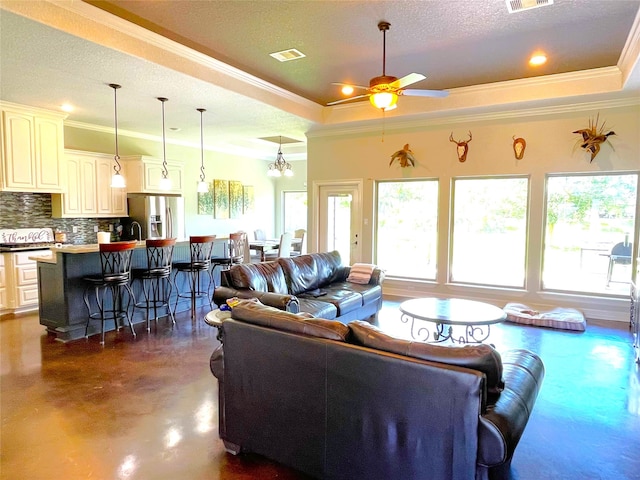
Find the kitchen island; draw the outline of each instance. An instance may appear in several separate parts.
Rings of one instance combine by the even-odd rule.
[[[51,248],[51,254],[46,256],[37,256],[29,257],[37,261],[38,274],[39,308],[40,323],[46,327],[49,334],[54,335],[56,339],[65,342],[84,337],[88,314],[84,299],[86,284],[83,280],[84,276],[101,274],[101,267],[98,243],[87,245],[65,245]],[[132,268],[146,268],[147,264],[145,241],[140,241],[132,253]],[[176,242],[173,254],[173,262],[190,262],[189,241]],[[146,322],[145,308],[134,308],[133,313],[133,324]],[[92,320],[89,325],[88,335],[100,333],[100,320]],[[142,298],[142,292],[138,281],[132,284],[135,298]],[[178,304],[178,312],[190,309],[190,302],[185,301]],[[115,326],[113,320],[105,322],[105,331],[114,330]],[[178,287],[182,293],[188,290],[188,282],[179,282]],[[92,311],[97,311],[94,295],[89,295]],[[223,248],[225,239],[217,239],[215,249]],[[170,303],[173,309],[177,294],[174,290]],[[198,306],[208,301],[203,298],[198,298]]]

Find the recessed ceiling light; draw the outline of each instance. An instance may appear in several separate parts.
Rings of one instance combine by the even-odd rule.
[[[60,109],[65,112],[71,112],[75,109],[74,108],[71,104],[65,103],[60,106]]]
[[[170,127],[168,128],[172,131],[181,131],[181,128],[179,127]]]
[[[547,62],[547,58],[545,54],[541,53],[536,53],[530,58],[529,63],[532,66],[539,66],[544,64]]]
[[[350,95],[354,92],[354,88],[353,87],[349,85],[346,85],[342,87],[341,92],[345,95]]]
[[[283,62],[304,58],[306,55],[294,48],[290,49],[272,53],[268,54],[281,62]]]

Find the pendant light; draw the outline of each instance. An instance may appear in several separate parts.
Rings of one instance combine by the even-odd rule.
[[[273,177],[279,177],[282,175],[289,177],[293,176],[292,167],[290,163],[286,162],[281,151],[282,138],[280,135],[280,142],[278,151],[276,159],[273,163],[269,164],[268,169],[267,175]]]
[[[165,110],[164,103],[169,99],[162,97],[156,98],[161,102],[162,106],[162,123],[163,145],[163,150],[162,177],[159,183],[159,188],[162,190],[170,190],[171,186],[171,181],[168,177],[168,172],[166,156],[166,148],[165,125]]]
[[[118,148],[118,132],[117,109],[117,89],[121,88],[121,86],[117,84],[108,84],[114,91],[114,107],[115,141],[115,152],[114,159],[115,163],[114,168],[114,173],[112,177],[110,186],[113,188],[122,188],[126,187],[124,177],[120,174],[121,166],[119,162],[120,158]]]
[[[203,130],[203,114],[206,110],[203,108],[198,108],[197,111],[200,112],[201,148],[201,155],[200,180],[197,187],[197,192],[204,193],[208,192],[208,186],[205,180],[204,155]]]

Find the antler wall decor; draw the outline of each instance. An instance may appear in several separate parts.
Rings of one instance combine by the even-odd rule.
[[[390,167],[394,160],[398,159],[401,167],[415,166],[415,159],[412,152],[409,147],[409,144],[405,144],[403,149],[397,151],[391,156],[391,160],[389,164]]]
[[[517,138],[513,135],[513,148],[516,160],[520,160],[523,158],[525,149],[526,147],[526,141],[522,138]]]
[[[582,136],[582,142],[580,142],[580,147],[591,153],[590,164],[600,151],[600,146],[603,142],[608,141],[608,137],[615,134],[614,130],[607,133],[604,133],[606,122],[603,121],[602,125],[598,128],[599,114],[598,114],[594,123],[590,118],[588,128],[575,131],[572,133],[581,134]]]
[[[472,135],[469,130],[469,139],[465,141],[458,141],[454,140],[452,131],[449,140],[457,145],[457,150],[458,160],[461,162],[465,162],[468,151],[468,144],[472,139]]]

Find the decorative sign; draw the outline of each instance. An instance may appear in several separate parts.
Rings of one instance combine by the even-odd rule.
[[[54,242],[54,236],[52,228],[23,228],[21,229],[0,229],[0,243],[11,244],[33,243],[50,242]]]

